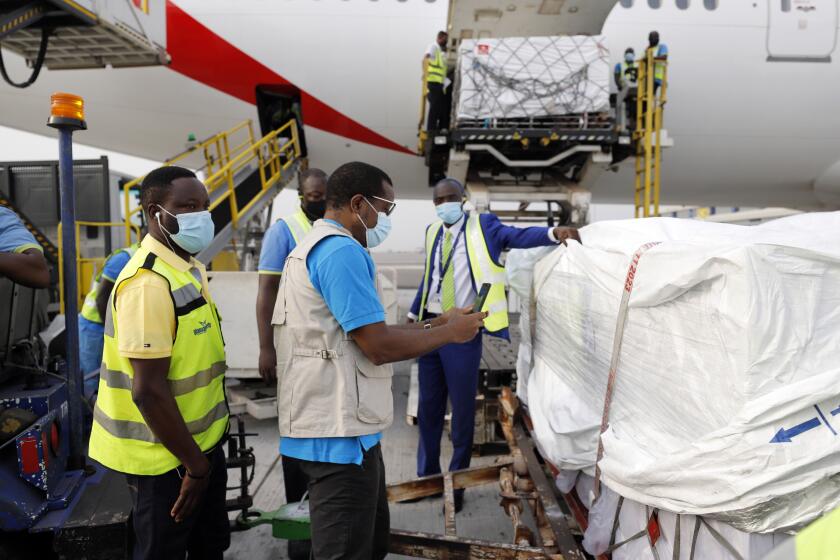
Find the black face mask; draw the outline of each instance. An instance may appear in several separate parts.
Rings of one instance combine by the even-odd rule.
[[[301,208],[309,220],[314,222],[315,221],[323,218],[326,210],[326,200],[310,201],[303,200],[301,204]]]

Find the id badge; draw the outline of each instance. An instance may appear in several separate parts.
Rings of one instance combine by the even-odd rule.
[[[427,305],[427,311],[434,314],[439,315],[443,313],[442,307],[440,301],[430,301]]]

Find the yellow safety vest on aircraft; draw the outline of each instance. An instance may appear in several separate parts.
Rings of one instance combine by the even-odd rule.
[[[300,243],[301,239],[312,229],[312,223],[311,223],[302,209],[298,209],[296,212],[288,216],[281,218],[289,228],[296,245]]]
[[[91,289],[86,296],[82,306],[81,315],[86,319],[92,322],[102,324],[103,320],[100,315],[96,304],[96,300],[98,296],[101,285],[102,276],[104,268],[103,266],[94,279]],[[106,263],[112,257],[121,252],[126,252],[131,257],[134,255],[139,247],[138,242],[128,247],[118,249],[110,254],[105,261]]]
[[[498,332],[509,326],[505,288],[506,277],[504,268],[493,261],[489,252],[478,214],[468,216],[466,223],[465,239],[471,272],[477,288],[484,283],[491,283],[491,288],[481,311],[488,311],[488,316],[484,321],[484,326],[488,332]],[[422,321],[428,299],[429,279],[433,256],[432,252],[435,240],[443,225],[441,220],[427,227],[425,246],[426,254],[425,268],[419,316]]]
[[[202,285],[190,271],[178,271],[142,245],[121,273],[109,302],[111,308],[105,323],[103,361],[89,447],[89,456],[112,470],[138,475],[155,475],[164,473],[180,465],[180,461],[168,450],[152,432],[132,399],[133,369],[129,359],[120,355],[118,348],[117,316],[119,312],[113,302],[120,283],[132,277],[141,269],[157,273],[168,281],[174,306],[177,324],[168,377],[168,382],[187,427],[201,450],[206,451],[217,445],[228,429],[229,413],[224,390],[225,353],[219,318],[214,304],[207,301],[201,293]]]
[[[443,84],[447,73],[447,62],[445,57],[444,57],[442,49],[438,49],[434,58],[429,59],[427,70],[427,83],[438,83]]]

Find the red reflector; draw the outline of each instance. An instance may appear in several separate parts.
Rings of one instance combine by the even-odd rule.
[[[50,449],[54,456],[58,456],[60,447],[60,436],[58,424],[55,421],[51,423],[50,432]]]
[[[658,515],[656,511],[654,511],[651,516],[648,523],[647,528],[651,544],[655,545],[659,538],[661,534],[660,527],[658,521]]]
[[[30,474],[37,473],[40,469],[38,457],[37,444],[38,442],[34,436],[28,436],[20,440],[20,455],[21,469],[24,474]]]

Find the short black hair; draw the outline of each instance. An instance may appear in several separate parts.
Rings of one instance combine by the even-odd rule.
[[[140,201],[143,208],[148,209],[148,204],[160,204],[164,202],[173,181],[182,178],[197,178],[194,172],[185,168],[177,166],[164,166],[153,170],[144,177],[140,187]]]
[[[326,182],[328,178],[327,174],[323,170],[316,168],[309,168],[299,173],[298,181],[298,193],[302,194],[303,190],[303,186],[307,180],[311,178],[315,178],[320,179]]]
[[[635,52],[633,48],[632,47],[628,47],[625,51],[625,55],[626,54],[630,53],[635,54]]]
[[[327,184],[326,199],[328,207],[335,209],[341,208],[349,203],[353,196],[360,194],[368,198],[376,196],[380,197],[384,194],[383,187],[383,182],[393,185],[391,178],[382,170],[372,165],[361,162],[349,162],[336,169],[329,178]]]
[[[437,35],[438,39],[439,38],[443,36],[447,36],[448,38],[448,33],[445,31],[439,31]]]

